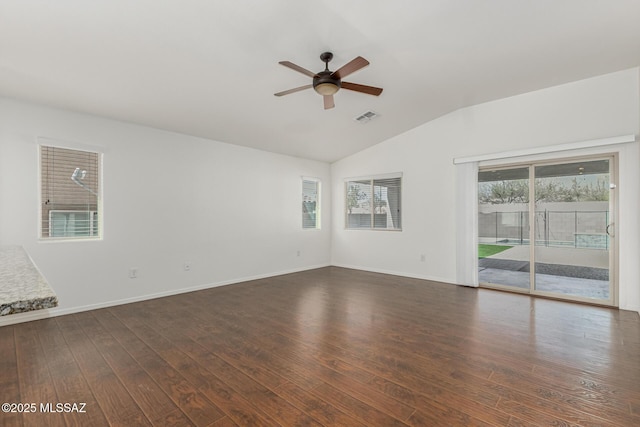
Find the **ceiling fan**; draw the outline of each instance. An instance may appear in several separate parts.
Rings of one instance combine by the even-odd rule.
[[[320,55],[320,59],[325,63],[325,70],[315,73],[288,61],[281,61],[278,63],[301,73],[313,79],[311,84],[306,85],[273,94],[276,96],[282,96],[311,88],[324,97],[324,109],[330,109],[335,107],[334,98],[333,96],[340,88],[377,96],[381,94],[384,89],[375,87],[342,81],[343,78],[369,65],[367,60],[359,56],[341,67],[335,71],[328,70],[328,64],[332,59],[334,55],[330,52],[325,52]]]

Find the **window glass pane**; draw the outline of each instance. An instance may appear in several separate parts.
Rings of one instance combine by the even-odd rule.
[[[41,238],[79,238],[98,237],[99,224],[98,219],[99,167],[99,153],[45,146],[40,146],[41,186]]]
[[[303,228],[319,228],[319,221],[318,210],[319,206],[318,202],[319,184],[317,181],[307,180],[303,180],[302,209],[303,219],[302,217]]]
[[[68,237],[72,236],[76,237],[97,236],[97,212],[93,211],[57,211],[51,210],[49,213],[49,237]]]
[[[529,167],[478,171],[478,253],[479,279],[481,283],[492,284],[529,290],[530,286],[529,214]]]
[[[401,230],[401,177],[379,179],[366,179],[347,181],[345,187],[346,229],[378,229]]]
[[[610,222],[610,159],[599,159],[574,162],[535,166],[535,226],[534,230],[535,290],[577,297],[607,301],[611,299],[609,226]]]
[[[347,228],[372,228],[372,220],[371,216],[372,210],[372,192],[370,179],[363,181],[353,181],[347,182],[346,187],[347,224]]]
[[[375,228],[400,229],[401,209],[400,205],[401,199],[401,178],[394,178],[390,179],[381,179],[373,181],[374,226]]]

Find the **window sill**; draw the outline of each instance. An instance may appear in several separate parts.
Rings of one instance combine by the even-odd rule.
[[[379,231],[397,232],[401,232],[404,230],[400,229],[396,229],[376,228],[344,228],[344,230],[349,231],[374,231],[378,232]]]
[[[92,242],[103,241],[102,237],[75,238],[74,238],[52,238],[40,238],[37,243],[43,243],[47,244],[52,243],[69,243],[88,242]]]

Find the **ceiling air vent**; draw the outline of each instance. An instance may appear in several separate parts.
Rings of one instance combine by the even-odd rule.
[[[380,115],[374,112],[369,110],[354,118],[354,120],[364,124],[367,123]]]

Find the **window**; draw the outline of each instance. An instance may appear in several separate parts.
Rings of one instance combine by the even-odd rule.
[[[346,181],[345,186],[346,229],[374,229],[401,230],[401,176],[396,175],[391,177],[358,179]]]
[[[319,203],[320,187],[320,181],[310,178],[303,178],[302,183],[302,227],[305,229],[319,229],[320,227]]]
[[[45,239],[71,239],[100,238],[99,227],[100,153],[47,146],[41,145],[40,150],[41,198],[41,223],[40,238]]]

